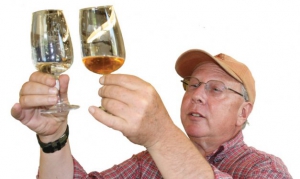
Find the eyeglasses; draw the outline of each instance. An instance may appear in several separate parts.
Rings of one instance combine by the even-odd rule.
[[[186,77],[182,80],[180,81],[183,83],[183,87],[187,92],[191,92],[195,90],[203,84],[205,85],[205,90],[207,94],[208,95],[219,99],[223,98],[226,90],[229,90],[243,97],[244,97],[244,95],[230,88],[226,87],[224,83],[220,81],[215,80],[211,80],[205,83],[204,82],[200,82],[196,77],[187,76],[189,77]]]

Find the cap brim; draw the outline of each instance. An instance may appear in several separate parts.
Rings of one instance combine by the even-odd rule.
[[[189,50],[180,55],[176,62],[175,67],[176,70],[178,74],[182,77],[191,76],[192,73],[199,65],[200,64],[206,61],[212,61],[216,63],[217,63],[213,56],[206,52],[202,50],[198,49],[191,49],[193,50]]]
[[[176,62],[175,67],[176,70],[178,74],[182,77],[191,76],[194,70],[201,64],[205,62],[209,61],[213,62],[217,64],[226,72],[234,78],[240,82],[243,83],[241,79],[236,75],[234,71],[223,62],[220,59],[216,58],[210,54],[205,51],[198,49],[193,49],[185,52],[181,55],[179,57]]]

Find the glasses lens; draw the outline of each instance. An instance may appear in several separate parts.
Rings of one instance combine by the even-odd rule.
[[[197,78],[192,77],[190,78],[189,79],[189,86],[198,86],[200,82],[199,81]]]
[[[218,97],[220,97],[223,93],[225,91],[225,87],[224,83],[223,83],[219,81],[209,81],[206,86],[207,88],[207,90],[211,96]]]
[[[184,89],[189,91],[198,87],[200,83],[198,79],[193,77],[187,77],[182,80]]]
[[[227,88],[223,82],[215,80],[211,80],[206,83],[202,82],[201,82],[195,77],[187,77],[182,80],[184,90],[190,92],[197,89],[201,84],[204,84],[205,88],[204,86],[207,95],[216,98],[220,99],[223,98],[225,93],[224,93],[227,89],[231,90],[236,93],[242,96],[241,94],[229,88]]]
[[[188,90],[187,89],[189,82],[188,78],[185,78],[182,80],[181,81],[183,85],[184,90]]]

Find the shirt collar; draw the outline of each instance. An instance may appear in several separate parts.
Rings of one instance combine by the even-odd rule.
[[[216,150],[210,155],[205,157],[207,158],[206,159],[210,161],[213,160],[222,160],[229,152],[231,148],[243,145],[244,144],[242,131],[240,131],[235,137],[228,141],[224,143]]]

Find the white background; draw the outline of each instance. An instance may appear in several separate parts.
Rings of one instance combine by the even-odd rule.
[[[71,148],[74,155],[88,172],[95,171],[101,171],[130,157],[145,148],[130,143],[121,133],[108,128],[99,123],[90,116],[87,109],[91,105],[99,105],[100,99],[97,94],[99,86],[98,82],[99,76],[88,71],[81,62],[81,57],[78,24],[79,20],[78,16],[79,8],[110,4],[114,5],[121,26],[126,48],[127,56],[124,66],[116,73],[127,73],[136,75],[153,84],[161,96],[175,123],[181,127],[179,112],[183,92],[181,88],[180,79],[174,69],[175,60],[183,52],[191,48],[198,48],[203,49],[215,55],[221,52],[225,53],[248,65],[256,80],[257,96],[253,111],[249,119],[250,124],[244,131],[245,140],[247,144],[280,157],[285,163],[294,178],[300,178],[299,169],[299,123],[300,75],[299,71],[300,31],[300,9],[297,1],[254,0],[248,1],[203,0],[193,1],[186,0],[176,1],[149,0],[145,1],[124,0],[120,1],[97,0],[47,0],[7,0],[0,2],[1,42],[1,75],[2,79],[0,91],[1,97],[0,106],[0,178],[34,178],[37,172],[39,159],[39,148],[35,134],[20,123],[12,118],[10,114],[10,109],[13,104],[18,101],[18,94],[21,86],[35,69],[31,62],[30,41],[31,12],[43,9],[56,8],[64,10],[65,16],[69,25],[73,42],[75,57],[73,66],[65,73],[71,76],[69,91],[69,96],[71,103],[81,105],[80,110],[70,112],[69,119]]]

